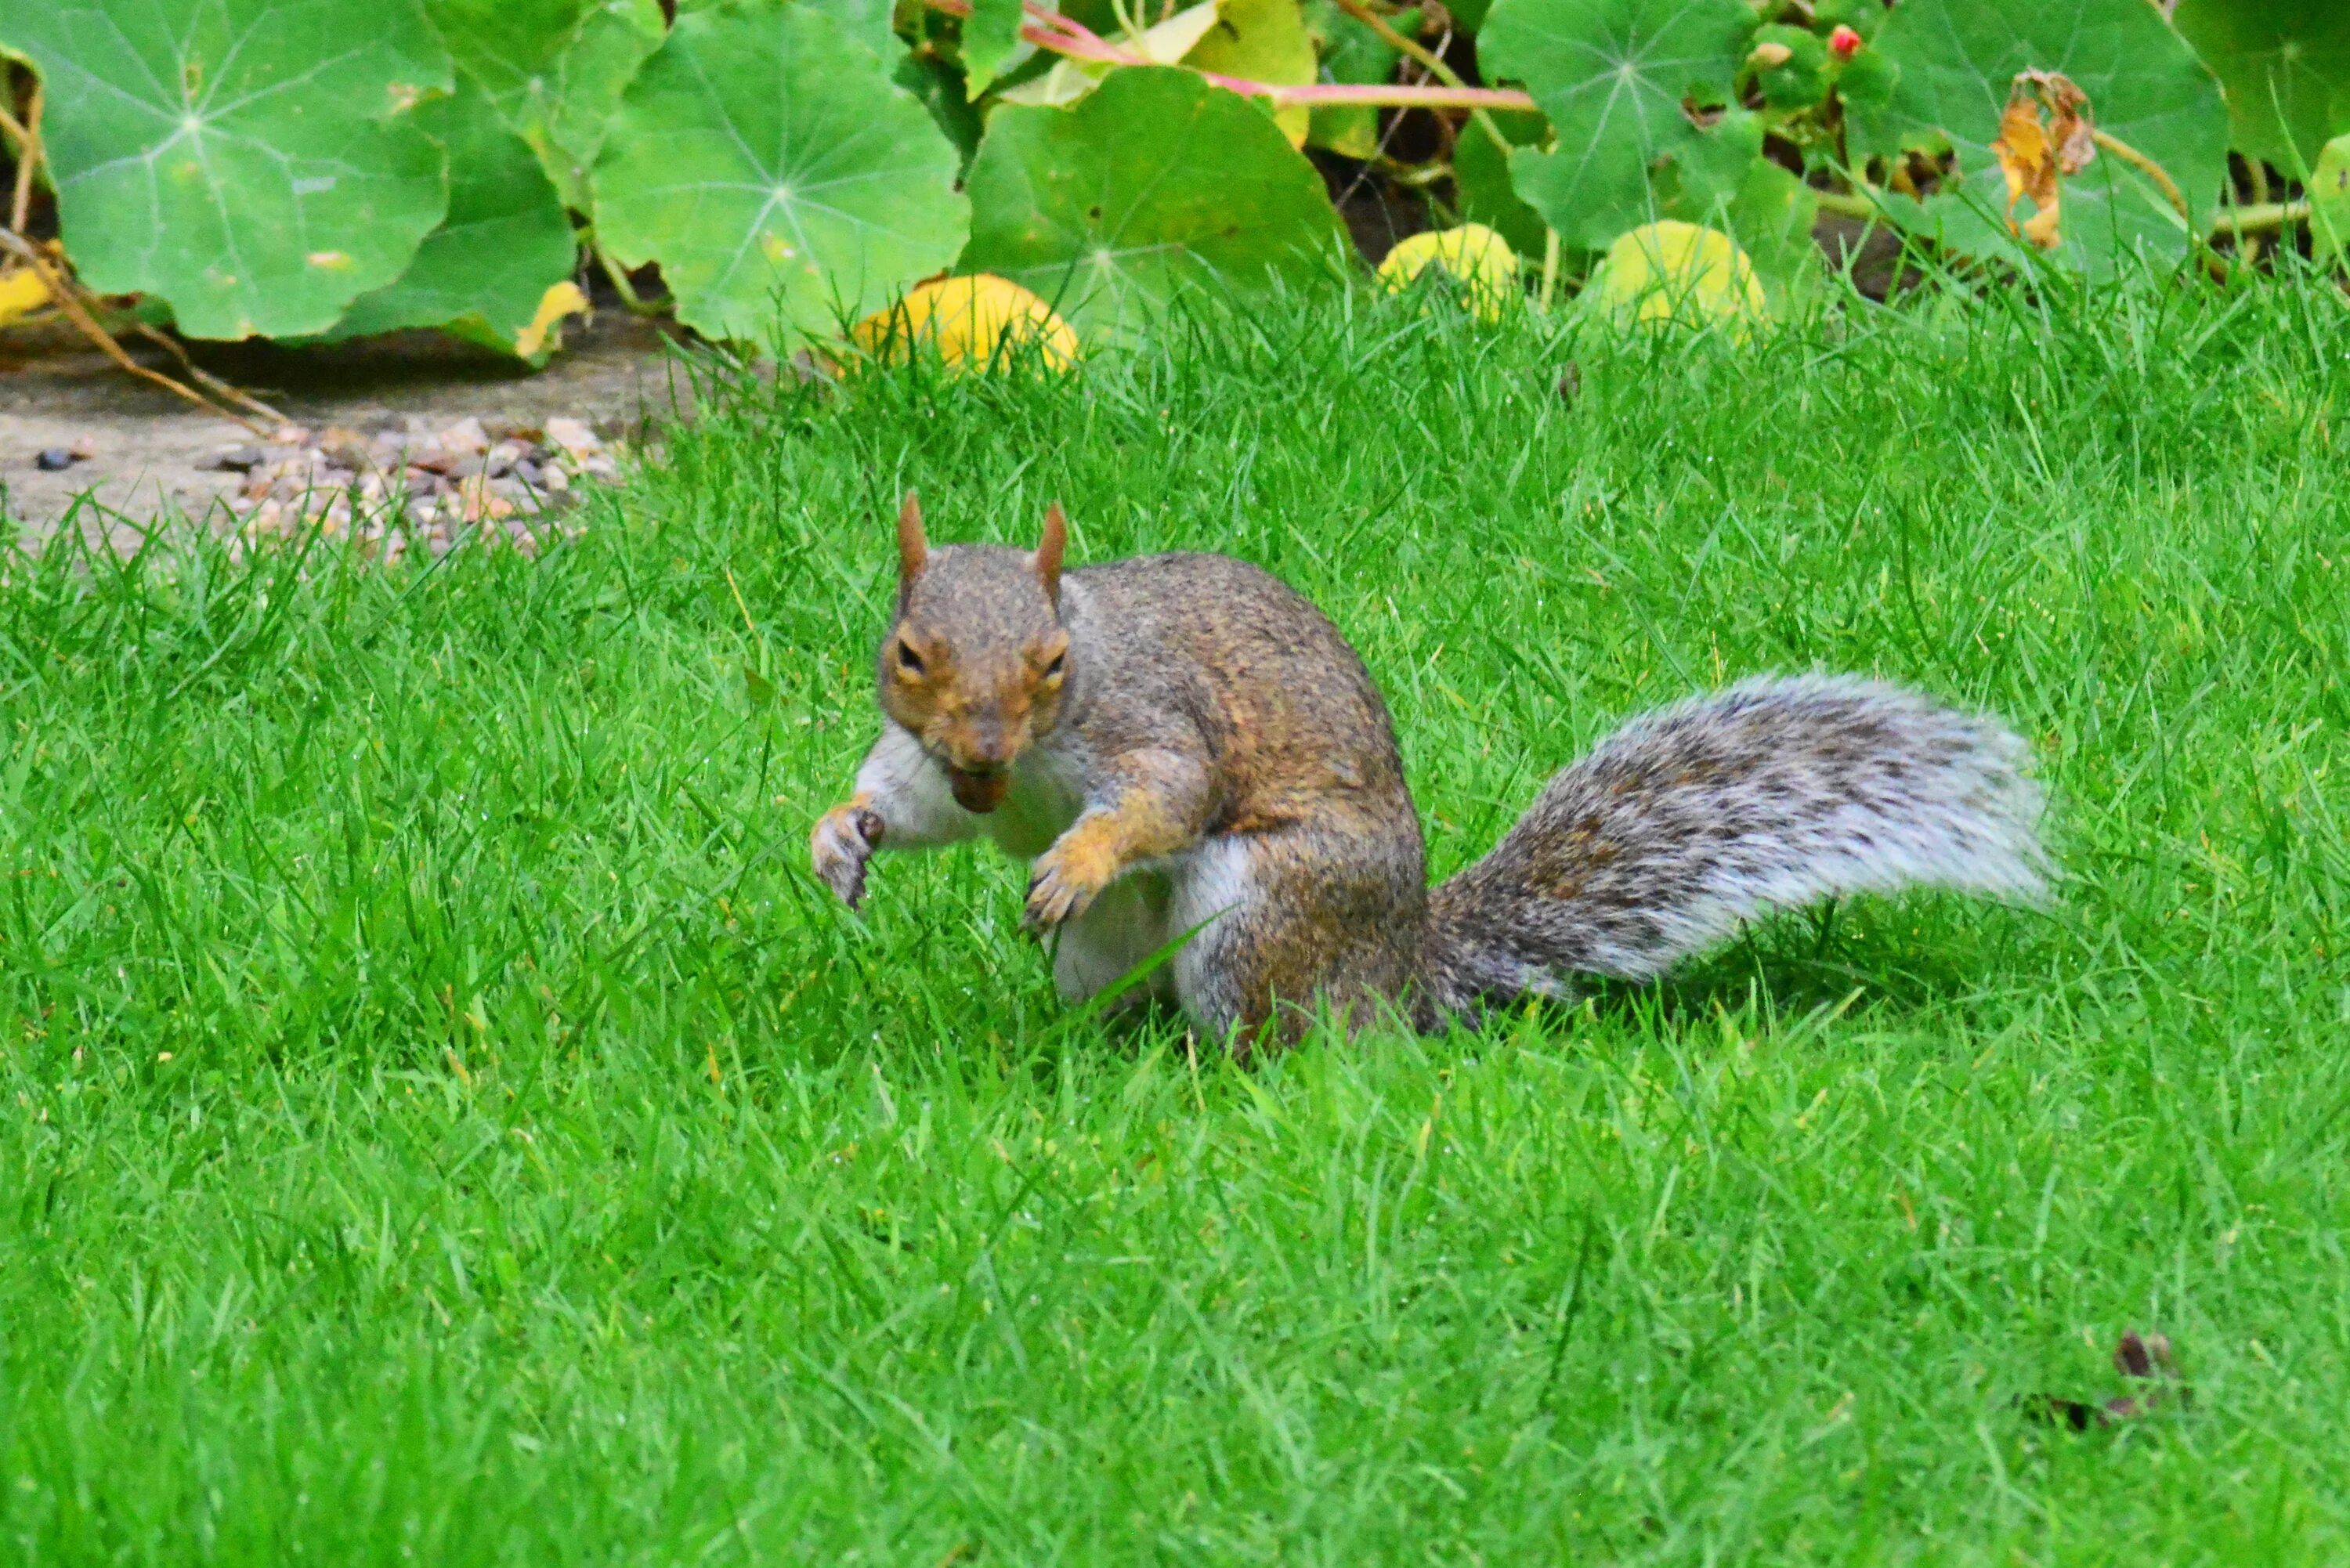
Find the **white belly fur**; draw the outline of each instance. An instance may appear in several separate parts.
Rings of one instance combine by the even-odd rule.
[[[1056,988],[1065,1002],[1075,1003],[1088,1000],[1119,980],[1172,940],[1169,913],[1173,890],[1167,874],[1152,867],[1139,867],[1109,885],[1083,914],[1063,925],[1055,938],[1054,973]],[[1151,993],[1172,997],[1174,974],[1171,966],[1163,966],[1132,993],[1136,1000]]]
[[[1097,996],[1180,936],[1245,903],[1252,894],[1246,849],[1238,840],[1219,836],[1174,856],[1138,866],[1104,890],[1084,914],[1064,924],[1055,939],[1054,971],[1056,989],[1066,1002],[1077,1003]],[[996,810],[975,819],[980,832],[1006,854],[1025,861],[1043,854],[1085,809],[1086,758],[1047,743],[1015,763],[1011,786]],[[1202,929],[1180,953],[1129,994],[1138,1001],[1149,994],[1180,1001],[1201,1023],[1222,1028],[1229,1002],[1216,995],[1208,951],[1212,932]]]

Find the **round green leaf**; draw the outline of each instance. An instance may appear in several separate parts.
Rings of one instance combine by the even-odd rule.
[[[1461,128],[1453,150],[1453,170],[1461,219],[1495,229],[1520,255],[1541,258],[1548,242],[1543,219],[1520,198],[1509,176],[1511,152],[1499,146],[1482,125],[1473,121]],[[1547,130],[1539,114],[1500,111],[1488,117],[1515,147],[1539,143]]]
[[[627,91],[594,175],[598,244],[630,267],[659,261],[682,321],[712,337],[757,340],[775,319],[813,337],[879,307],[905,286],[951,264],[969,231],[969,206],[954,188],[960,160],[920,101],[892,82],[880,59],[815,5],[723,5],[684,14]]]
[[[2342,0],[2179,0],[2173,23],[2225,85],[2238,149],[2295,177],[2305,177],[2331,137],[2350,129],[2350,6]]]
[[[1315,81],[1317,66],[1315,48],[1298,0],[1221,0],[1216,22],[1183,57],[1183,65],[1216,75],[1282,85],[1304,85]],[[1300,105],[1278,111],[1274,118],[1295,146],[1305,140],[1312,111]]]
[[[984,127],[980,106],[972,100],[966,79],[951,59],[937,51],[899,51],[891,70],[891,79],[920,100],[966,165],[975,151]]]
[[[462,71],[478,82],[505,124],[530,145],[568,203],[584,211],[589,205],[585,176],[601,145],[603,130],[629,79],[662,38],[666,25],[657,0],[426,0],[427,14],[447,41]]]
[[[1960,181],[1918,207],[1894,207],[1896,214],[1963,254],[2015,255],[2024,247],[2005,226],[2005,185],[1991,149],[2016,74],[2028,68],[2061,72],[2086,94],[2094,124],[2159,163],[2186,196],[2198,234],[2207,227],[2226,171],[2229,124],[2218,81],[2147,0],[1903,0],[1871,47],[1898,70],[1883,107],[1851,106],[1851,146],[1857,156],[1889,155],[1944,134],[1957,152]],[[2064,181],[2062,244],[2048,255],[2095,275],[2106,275],[2133,250],[2176,260],[2190,247],[2189,228],[2152,182],[2117,157],[2101,152],[2081,172]]]
[[[315,333],[331,326],[353,297],[397,278],[446,209],[443,156],[409,111],[452,83],[449,58],[411,0],[385,0],[358,26],[344,0],[50,0],[11,5],[0,26],[0,44],[31,60],[47,83],[46,141],[66,247],[85,282],[103,293],[149,293],[167,302],[183,332],[215,339]]]
[[[547,126],[550,140],[570,161],[567,170],[554,172],[559,188],[567,185],[567,176],[582,183],[601,149],[608,126],[629,81],[665,36],[667,23],[657,0],[602,0],[588,12],[557,65],[558,83]]]
[[[418,327],[463,326],[467,336],[533,359],[545,357],[533,327],[547,290],[571,275],[577,251],[564,206],[529,145],[506,126],[481,85],[463,78],[454,96],[420,108],[417,122],[445,144],[452,170],[448,217],[422,244],[409,269],[396,283],[359,298],[334,329],[338,337]]]
[[[1496,0],[1479,40],[1480,65],[1488,79],[1522,81],[1548,118],[1556,136],[1555,151],[1521,149],[1510,161],[1518,192],[1571,247],[1602,250],[1618,234],[1655,215],[1648,174],[1656,159],[1679,151],[1700,134],[1683,108],[1685,99],[1704,107],[1725,104],[1754,26],[1754,13],[1741,0]]]
[[[1001,78],[1033,57],[1035,47],[1020,38],[1019,30],[1025,15],[1020,0],[972,0],[972,14],[962,23],[961,55],[966,74],[966,91],[974,98]]]
[[[1341,231],[1319,175],[1265,114],[1241,98],[1180,68],[1134,67],[1113,70],[1099,88],[1068,109],[1007,105],[995,110],[970,174],[974,228],[959,269],[1011,277],[1040,296],[1080,329],[1112,330],[1136,325],[1187,290],[1243,294],[1276,276],[1316,274],[1341,243]]]
[[[1784,111],[1796,111],[1817,107],[1825,99],[1830,84],[1829,56],[1825,41],[1807,28],[1775,24],[1757,29],[1755,46],[1774,45],[1788,52],[1785,60],[1758,68],[1756,80],[1769,107]]]

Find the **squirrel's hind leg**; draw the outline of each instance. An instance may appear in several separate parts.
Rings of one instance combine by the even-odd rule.
[[[1220,1037],[1240,1025],[1235,1050],[1245,1056],[1262,1041],[1293,1042],[1311,1020],[1317,1002],[1345,1012],[1350,1029],[1376,1023],[1411,983],[1425,908],[1420,867],[1382,838],[1288,826],[1266,832],[1211,836],[1179,860],[1170,913],[1170,940],[1200,927],[1173,961],[1177,997],[1197,1029]]]

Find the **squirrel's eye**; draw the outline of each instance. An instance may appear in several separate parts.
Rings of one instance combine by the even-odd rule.
[[[1066,653],[1055,653],[1042,672],[1042,679],[1049,680],[1058,679],[1063,673]]]
[[[907,673],[917,675],[923,673],[925,668],[922,660],[907,642],[900,640],[896,645],[895,653],[899,669]]]

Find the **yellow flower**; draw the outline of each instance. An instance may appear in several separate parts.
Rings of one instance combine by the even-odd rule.
[[[1498,321],[1511,298],[1519,292],[1519,260],[1500,234],[1483,224],[1469,223],[1455,229],[1415,234],[1399,243],[1380,265],[1377,274],[1390,290],[1400,291],[1432,263],[1461,283],[1466,306],[1479,320]]]
[[[856,346],[876,358],[895,362],[914,347],[935,350],[950,366],[977,362],[982,368],[994,360],[999,348],[1034,343],[1045,364],[1063,370],[1074,364],[1079,348],[1076,335],[1043,299],[1015,283],[991,274],[935,279],[918,286],[900,301],[858,323],[850,334]]]
[[[1634,229],[1614,241],[1586,294],[1594,305],[1626,321],[1675,320],[1692,327],[1724,321],[1742,335],[1751,322],[1768,318],[1769,306],[1752,264],[1729,235],[1700,226],[1669,219]]]

